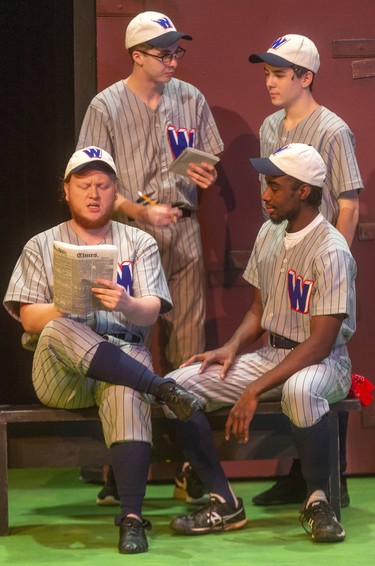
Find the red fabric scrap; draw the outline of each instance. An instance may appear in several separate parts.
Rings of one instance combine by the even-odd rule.
[[[374,396],[371,393],[375,388],[374,384],[372,383],[366,378],[357,374],[352,374],[352,384],[347,397],[353,397],[358,398],[363,406],[368,406],[374,400]]]

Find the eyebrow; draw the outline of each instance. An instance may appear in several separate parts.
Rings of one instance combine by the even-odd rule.
[[[264,71],[267,72],[279,74],[284,74],[290,69],[294,70],[291,68],[293,67],[278,67],[271,69],[264,67]]]
[[[271,176],[265,176],[265,180],[268,186],[272,187],[276,187],[280,188],[282,186]]]

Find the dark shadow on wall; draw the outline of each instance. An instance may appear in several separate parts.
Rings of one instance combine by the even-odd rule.
[[[231,251],[240,249],[246,254],[251,248],[263,219],[261,212],[261,206],[258,176],[248,159],[259,155],[259,143],[258,138],[239,114],[220,107],[213,107],[212,110],[225,146],[218,169],[217,190],[214,188],[202,194],[199,216],[201,225],[207,282],[207,306],[206,329],[207,345],[214,348],[218,342],[218,325],[223,323],[232,326],[242,318],[243,308],[241,297],[250,297],[250,290],[243,285],[241,276],[243,269],[234,266]],[[233,302],[233,290],[238,287],[238,301]],[[221,288],[220,299],[217,292]],[[218,310],[225,315],[218,315]]]

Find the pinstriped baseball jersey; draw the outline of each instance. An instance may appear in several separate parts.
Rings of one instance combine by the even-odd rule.
[[[268,157],[278,148],[290,143],[304,143],[312,145],[321,155],[327,167],[327,175],[323,189],[323,195],[321,209],[322,215],[335,226],[339,210],[337,199],[347,191],[356,190],[362,190],[363,184],[355,154],[355,137],[345,122],[335,114],[323,106],[319,107],[299,123],[291,130],[286,132],[283,127],[285,115],[285,109],[277,111],[265,119],[260,129],[260,151],[261,157]],[[264,176],[260,175],[262,194],[266,188]]]
[[[355,331],[355,288],[356,264],[344,238],[332,225],[321,216],[321,221],[299,241],[288,249],[284,245],[286,222],[275,224],[269,221],[262,226],[257,238],[243,277],[251,284],[261,290],[263,305],[262,327],[268,331],[288,338],[298,342],[304,342],[310,335],[310,320],[312,316],[346,314],[347,318],[343,322],[335,344],[340,345],[346,344]]]
[[[167,172],[172,162],[188,145],[215,154],[223,151],[223,144],[206,100],[200,91],[190,84],[174,78],[164,86],[164,92],[156,109],[152,109],[131,91],[123,81],[119,81],[100,93],[92,100],[83,122],[78,142],[77,149],[93,144],[106,150],[114,157],[120,181],[120,192],[127,198],[133,201],[139,200],[138,190],[143,192],[160,203],[180,203],[190,209],[198,208],[197,187],[189,178]]]
[[[160,203],[171,203],[195,211],[198,207],[198,197],[197,186],[187,177],[169,173],[168,166],[188,145],[215,154],[223,151],[223,143],[208,105],[202,93],[191,84],[172,78],[164,87],[163,94],[156,108],[152,109],[131,91],[122,80],[97,95],[92,101],[86,113],[81,129],[77,149],[90,145],[96,145],[108,151],[114,157],[120,181],[119,192],[132,201],[139,201],[138,190]],[[157,241],[174,306],[167,316],[159,318],[160,336],[164,344],[166,361],[169,367],[178,367],[182,361],[204,349],[205,288],[200,229],[196,214],[192,213],[191,217],[186,217],[167,227],[155,227],[148,224],[131,223],[151,234]],[[123,222],[129,222],[125,215],[117,213],[117,219]]]
[[[152,435],[149,404],[146,396],[125,387],[115,386],[90,379],[86,374],[96,347],[104,338],[117,345],[124,351],[148,367],[152,368],[150,352],[141,344],[130,343],[133,334],[143,338],[147,329],[130,323],[122,313],[100,310],[84,318],[73,314],[66,318],[59,318],[48,323],[40,335],[33,360],[33,384],[39,400],[47,406],[71,409],[98,405],[102,422],[104,435],[108,446],[116,442],[137,440],[151,443]],[[13,272],[4,300],[4,306],[13,317],[20,321],[20,303],[53,303],[53,264],[52,255],[53,241],[57,240],[78,245],[84,245],[72,229],[68,221],[33,237],[25,246]],[[171,298],[161,265],[159,253],[155,240],[143,231],[113,221],[108,233],[101,243],[115,244],[119,249],[117,282],[124,285],[136,297],[155,295],[161,299],[161,311],[166,313],[171,307]],[[111,334],[122,334],[124,339],[111,336]]]
[[[70,222],[65,222],[33,237],[25,246],[13,272],[4,300],[4,306],[13,317],[20,321],[19,312],[20,303],[53,303],[53,265],[52,248],[54,240],[80,245],[85,245],[71,228]],[[117,222],[111,222],[111,227],[107,235],[101,243],[117,245],[119,251],[117,280],[120,284],[130,279],[133,290],[133,296],[138,297],[150,295],[158,296],[162,303],[162,313],[171,308],[171,300],[168,288],[160,262],[158,249],[156,243],[149,235],[138,229],[126,226]],[[131,324],[122,313],[101,310],[84,317],[72,314],[70,318],[84,323],[100,335],[110,333],[122,333],[126,331],[144,338],[146,328]]]
[[[262,395],[269,399],[281,398],[283,411],[297,427],[310,427],[329,411],[329,405],[346,397],[351,383],[351,365],[346,345],[355,330],[355,285],[356,265],[345,240],[337,230],[321,215],[304,230],[304,235],[286,250],[284,246],[285,222],[277,225],[269,221],[263,224],[258,234],[252,254],[243,277],[251,284],[260,289],[264,308],[262,325],[265,329],[302,343],[310,334],[310,320],[313,315],[329,315],[342,313],[347,314],[330,355],[318,363],[302,369],[291,376],[282,385]],[[224,379],[220,378],[221,364],[212,364],[199,374],[200,362],[177,370],[167,375],[205,402],[205,411],[211,411],[226,405],[233,405],[239,398],[249,383],[256,380],[282,362],[290,351],[268,345],[252,353],[236,356]]]

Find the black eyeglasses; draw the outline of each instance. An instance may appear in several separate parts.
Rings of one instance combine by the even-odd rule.
[[[139,52],[145,55],[147,55],[155,58],[160,60],[163,64],[167,64],[166,65],[171,63],[173,59],[177,59],[175,60],[181,59],[184,55],[186,50],[185,49],[180,47],[173,53],[167,53],[163,55],[155,55],[148,52],[140,51],[142,50],[136,50]]]

